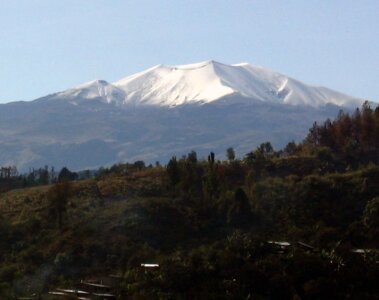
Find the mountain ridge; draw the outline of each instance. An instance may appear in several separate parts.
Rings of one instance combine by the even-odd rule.
[[[339,106],[357,107],[361,105],[365,100],[335,91],[326,87],[309,85],[285,75],[259,66],[254,66],[248,63],[233,64],[229,65],[212,60],[192,64],[178,65],[168,65],[160,64],[111,83],[101,79],[90,81],[64,91],[53,94],[54,98],[74,98],[79,96],[90,100],[100,98],[101,102],[114,103],[118,105],[155,105],[171,107],[191,103],[210,103],[228,95],[235,94],[245,97],[266,102],[281,103],[292,105],[303,105],[315,107],[323,106],[329,103]]]

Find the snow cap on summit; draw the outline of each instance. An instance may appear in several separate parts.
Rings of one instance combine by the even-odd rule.
[[[242,63],[230,65],[211,60],[198,63],[182,65],[158,65],[147,70],[125,78],[112,84],[126,92],[125,103],[168,106],[175,106],[183,104],[196,102],[209,103],[231,94],[238,94],[244,97],[267,102],[281,103],[317,107],[325,105],[329,103],[341,106],[360,106],[363,100],[345,95],[325,88],[307,85],[289,77],[265,68],[251,65],[247,63]]]
[[[112,84],[102,80],[96,80],[88,82],[71,89],[55,94],[56,97],[73,99],[97,99],[106,103],[114,103],[118,105],[133,105],[174,106],[192,103],[204,104],[216,101],[228,95],[235,95],[264,102],[319,107],[331,104],[348,107],[359,107],[365,101],[326,88],[308,85],[282,74],[275,72],[263,67],[254,66],[248,63],[242,63],[230,65],[211,60],[196,63],[181,65],[158,65],[120,80]]]

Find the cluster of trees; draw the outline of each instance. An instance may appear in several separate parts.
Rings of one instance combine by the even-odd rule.
[[[167,166],[168,185],[171,196],[181,199],[182,203],[187,203],[190,209],[201,210],[216,219],[218,224],[239,227],[245,223],[250,228],[258,225],[265,232],[275,233],[279,236],[298,236],[307,235],[307,240],[323,247],[344,239],[351,245],[359,246],[363,239],[369,244],[373,241],[373,232],[369,233],[370,229],[375,230],[377,223],[365,221],[367,231],[362,231],[357,240],[346,232],[353,229],[357,222],[362,225],[363,220],[368,219],[373,220],[377,214],[377,197],[379,193],[377,182],[379,175],[378,167],[372,165],[350,173],[345,171],[341,174],[320,172],[321,168],[328,162],[328,158],[318,157],[310,161],[299,158],[301,165],[291,165],[292,174],[283,173],[280,169],[292,163],[297,158],[280,158],[279,154],[272,150],[268,143],[264,143],[255,150],[247,154],[244,160],[236,160],[224,162],[216,161],[212,152],[206,161],[197,161],[195,151],[177,160],[174,156],[169,162]],[[340,232],[328,240],[325,236],[331,231]],[[313,232],[315,224],[318,224],[318,232]],[[304,164],[312,165],[308,168],[304,168]],[[361,237],[366,234],[365,239]]]
[[[0,179],[8,179],[16,177],[18,174],[18,172],[16,166],[10,166],[6,167],[2,166],[4,167],[0,167]]]
[[[198,161],[196,152],[192,151],[178,160],[174,156],[169,162],[167,166],[168,186],[171,196],[178,197],[191,208],[197,210],[197,212],[209,217],[208,221],[212,219],[217,219],[216,222],[221,222],[226,221],[229,225],[248,223],[248,219],[252,214],[249,200],[243,187],[239,186],[236,182],[242,183],[244,175],[244,167],[241,161],[236,161],[233,148],[227,148],[228,163],[215,160],[215,154],[211,152],[206,161]]]
[[[4,166],[0,167],[0,193],[4,191],[10,190],[10,189],[18,187],[15,183],[20,179],[19,176],[17,169],[15,166]]]
[[[367,101],[360,109],[358,107],[355,112],[350,115],[341,111],[334,121],[327,120],[319,126],[316,122],[311,129],[304,143],[305,146],[316,147],[325,147],[329,149],[335,154],[340,155],[341,159],[348,160],[355,164],[372,162],[379,163],[379,138],[379,107],[372,109]]]
[[[68,168],[64,167],[59,171],[56,171],[54,167],[45,166],[45,167],[36,169],[34,168],[29,169],[29,171],[25,173],[20,173],[15,166],[10,166],[6,167],[0,167],[0,193],[8,191],[13,189],[44,185],[52,184],[58,182],[65,180],[72,180],[92,178],[92,173],[89,171],[84,171],[80,173],[80,178],[78,173],[70,171]]]

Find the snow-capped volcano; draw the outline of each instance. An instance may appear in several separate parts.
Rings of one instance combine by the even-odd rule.
[[[318,107],[329,103],[341,106],[360,106],[363,100],[342,94],[323,87],[316,87],[308,85],[284,75],[264,68],[251,65],[247,63],[228,65],[213,61],[208,61],[194,64],[171,66],[159,65],[142,72],[135,74],[113,83],[114,86],[125,92],[124,104],[142,104],[168,106],[175,106],[187,103],[199,102],[208,103],[232,94],[237,94],[244,97],[267,102]]]
[[[142,160],[149,162],[166,161],[173,155],[179,156],[194,150],[203,158],[211,151],[222,156],[226,148],[232,146],[240,157],[263,142],[270,141],[277,150],[292,140],[301,141],[314,121],[321,122],[328,118],[334,118],[341,108],[348,111],[361,106],[363,100],[348,96],[325,88],[311,86],[281,74],[245,63],[228,65],[212,61],[207,61],[195,64],[171,66],[159,65],[113,83],[102,80],[91,81],[65,91],[49,95],[30,102],[17,102],[0,105],[0,165],[15,165],[22,170],[37,166],[52,165],[58,168],[65,166],[74,169],[91,168],[116,162]]]

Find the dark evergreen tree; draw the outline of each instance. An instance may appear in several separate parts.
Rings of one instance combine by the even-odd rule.
[[[78,178],[78,174],[74,172],[71,172],[68,168],[64,167],[63,167],[59,173],[58,177],[58,181],[60,182],[65,181],[77,180]]]
[[[133,166],[139,170],[141,170],[145,168],[146,166],[144,161],[140,160],[135,162],[134,161]]]
[[[181,180],[180,175],[180,171],[179,167],[178,162],[175,156],[173,156],[170,160],[167,165],[167,171],[169,179],[169,184],[170,182],[171,187],[175,187],[180,181]]]
[[[229,224],[239,226],[247,225],[247,224],[251,223],[251,209],[248,197],[242,188],[237,188],[235,192],[234,193],[234,198],[228,210],[227,220]]]
[[[60,182],[59,182],[52,186],[48,192],[47,197],[49,202],[49,206],[50,216],[57,221],[59,229],[63,229],[64,218],[67,212],[67,205],[71,190],[71,185],[69,181],[65,180]]]

